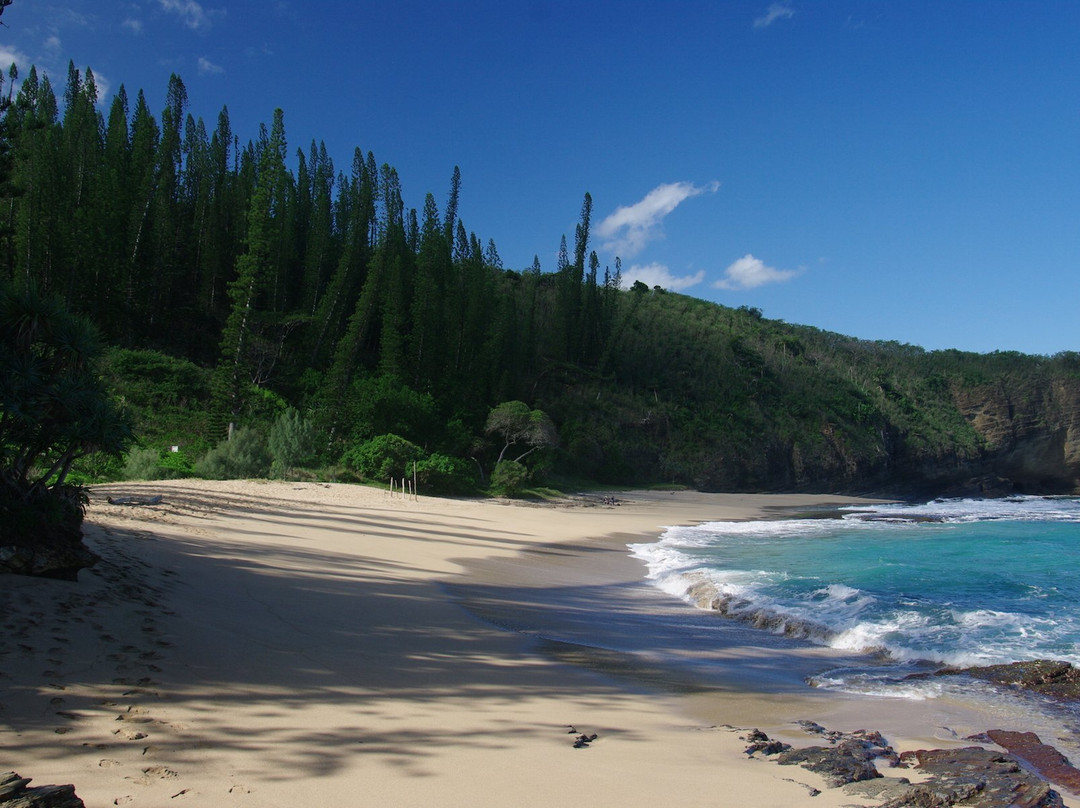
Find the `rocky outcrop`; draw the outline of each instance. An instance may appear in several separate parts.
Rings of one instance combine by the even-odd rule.
[[[1080,380],[1057,378],[1041,384],[1037,381],[1014,383],[1004,380],[990,384],[954,388],[953,397],[956,407],[980,437],[984,447],[982,456],[964,470],[972,480],[996,480],[1010,485],[1014,491],[1038,493],[1067,493],[1080,490]]]
[[[902,760],[915,766],[929,776],[926,781],[910,787],[907,793],[883,803],[880,808],[932,808],[957,805],[991,808],[1010,806],[1017,808],[1061,808],[1065,805],[1060,795],[1046,782],[1024,770],[1014,757],[975,746],[956,749],[919,750],[902,755]]]
[[[35,499],[28,501],[19,493],[9,488],[0,488],[0,573],[5,573],[75,580],[79,570],[94,565],[99,558],[83,543],[82,527],[84,512],[77,488],[55,492],[47,490]]]
[[[0,808],[85,808],[83,801],[76,796],[74,785],[53,785],[29,788],[30,778],[23,778],[14,772],[0,772]]]
[[[997,665],[962,668],[946,668],[935,672],[933,676],[948,676],[965,675],[1003,687],[1028,691],[1063,701],[1080,702],[1080,670],[1067,662],[1052,660],[1034,660]]]
[[[848,795],[872,798],[880,808],[945,808],[952,806],[1039,808],[1063,808],[1061,795],[1046,781],[1026,770],[1014,756],[976,746],[955,749],[919,750],[898,755],[879,733],[860,730],[850,733],[830,731],[812,722],[801,722],[805,730],[823,737],[828,744],[798,748],[773,740],[758,730],[748,733],[746,753],[767,755],[781,765],[797,765],[822,775],[829,787],[841,787]],[[986,742],[1015,742],[1026,749],[1036,748],[1050,767],[1040,771],[1046,778],[1062,773],[1069,762],[1039,748],[1038,739],[1026,744],[1028,734],[998,732],[996,739],[984,738]],[[879,760],[886,761],[890,767],[917,767],[925,777],[918,785],[903,777],[884,777],[876,767]]]
[[[897,754],[887,743],[880,733],[861,730],[849,733],[830,731],[813,722],[800,722],[806,731],[822,736],[829,744],[798,748],[782,748],[776,750],[776,761],[781,765],[798,765],[808,770],[821,774],[831,788],[855,782],[882,777],[876,766],[876,760],[883,759],[895,765],[898,760]],[[764,734],[759,732],[755,749],[769,754],[772,747]]]
[[[1068,759],[1055,748],[1042,742],[1037,734],[1030,732],[999,730],[989,730],[986,735],[989,740],[1005,749],[1013,756],[1020,760],[1032,771],[1075,794],[1080,794],[1080,771],[1071,764]]]
[[[20,546],[16,545],[0,546],[0,573],[6,573],[54,578],[64,580],[75,580],[79,570],[92,566],[97,562],[98,557],[81,543],[45,544]]]

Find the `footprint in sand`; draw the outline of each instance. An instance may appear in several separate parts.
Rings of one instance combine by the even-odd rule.
[[[125,740],[142,740],[149,736],[145,733],[129,729],[122,728],[114,731],[114,734]]]
[[[99,767],[104,768],[111,768],[116,767],[122,765],[120,761],[114,759],[104,758],[99,761]]]
[[[117,717],[116,721],[122,721],[126,723],[143,724],[148,724],[153,722],[153,718],[146,715],[124,714]]]
[[[143,776],[135,780],[135,782],[144,785],[149,785],[156,781],[178,779],[179,773],[165,766],[152,766],[143,769]]]

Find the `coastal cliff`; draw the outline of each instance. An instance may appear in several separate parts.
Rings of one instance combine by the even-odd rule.
[[[1080,382],[1074,379],[1054,379],[1044,387],[1032,384],[1010,386],[1004,383],[955,390],[954,398],[958,410],[972,425],[983,441],[985,454],[970,469],[973,477],[990,476],[1009,482],[1019,492],[1056,493],[1075,493],[1080,482]]]

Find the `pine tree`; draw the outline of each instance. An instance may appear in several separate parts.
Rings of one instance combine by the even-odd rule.
[[[152,227],[153,211],[157,177],[156,166],[156,155],[158,147],[159,128],[147,105],[144,93],[139,90],[132,118],[129,184],[131,191],[131,204],[128,214],[127,241],[124,289],[126,342],[136,344],[142,332],[136,330],[149,319],[148,301],[151,296],[150,288],[153,284],[153,255],[147,244]]]
[[[61,179],[58,175],[58,151],[59,131],[57,103],[47,74],[39,81],[36,69],[32,66],[27,77],[23,82],[12,109],[17,117],[15,145],[16,165],[13,178],[20,194],[16,217],[14,241],[15,251],[15,276],[24,288],[34,282],[41,291],[50,292],[55,285],[53,268],[58,248],[57,240],[63,229],[59,221],[58,196]]]
[[[371,258],[370,250],[375,229],[377,184],[377,175],[371,172],[370,166],[374,164],[374,156],[369,153],[366,161],[363,153],[358,147],[354,152],[351,180],[347,183],[341,182],[335,214],[341,230],[342,245],[334,273],[314,315],[313,331],[314,335],[310,349],[309,366],[323,370],[328,364],[327,358],[334,344],[346,330],[346,320],[352,313]],[[346,378],[349,374],[343,368],[339,368]]]
[[[300,177],[298,172],[297,184],[298,188],[298,229],[306,225],[303,245],[298,245],[304,256],[304,275],[301,289],[296,290],[294,297],[306,313],[314,315],[328,283],[337,260],[338,251],[334,238],[333,193],[335,178],[333,164],[328,154],[325,143],[320,143],[318,147],[312,141],[308,163],[309,187],[306,194],[300,187]]]
[[[412,385],[418,389],[431,390],[445,366],[446,352],[445,296],[451,271],[451,255],[439,217],[438,209],[433,195],[429,193],[425,198],[424,215],[411,312],[412,326],[410,336],[409,353],[413,371]]]
[[[236,276],[228,288],[231,309],[221,341],[221,354],[215,380],[215,392],[219,409],[227,415],[230,434],[243,411],[247,386],[266,382],[276,359],[273,344],[265,339],[264,328],[267,323],[267,301],[273,301],[273,287],[277,279],[274,271],[277,228],[275,218],[283,213],[285,174],[284,160],[286,145],[282,110],[275,111],[272,129],[259,150],[259,170],[249,212],[246,251],[237,259]]]
[[[126,258],[126,243],[125,234],[132,200],[130,182],[131,143],[128,122],[128,98],[125,87],[121,85],[113,97],[105,131],[96,215],[104,232],[101,248],[99,279],[94,297],[96,302],[93,317],[109,340],[119,340],[125,331],[125,298],[124,293]]]

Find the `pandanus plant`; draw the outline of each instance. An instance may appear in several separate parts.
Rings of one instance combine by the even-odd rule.
[[[10,284],[0,285],[0,478],[4,500],[30,505],[48,495],[81,505],[84,501],[81,489],[66,482],[76,460],[98,451],[120,457],[133,441],[132,427],[119,406],[110,397],[98,377],[96,365],[102,346],[94,326],[85,318],[68,312],[61,302],[30,287],[19,289]]]

